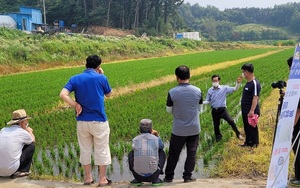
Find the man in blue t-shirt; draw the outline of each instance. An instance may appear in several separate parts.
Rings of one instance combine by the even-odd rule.
[[[106,178],[106,166],[111,164],[111,158],[109,144],[109,138],[110,130],[105,111],[104,104],[104,100],[105,96],[110,98],[112,90],[105,75],[100,67],[101,59],[98,55],[92,55],[86,58],[86,70],[82,73],[71,77],[60,93],[60,98],[62,99],[72,107],[74,107],[76,111],[77,129],[77,134],[80,151],[80,163],[84,166],[85,176],[84,185],[88,185],[94,182],[91,172],[91,156],[93,145],[94,147],[94,163],[99,166],[99,186],[104,186],[109,184],[112,182]],[[75,100],[69,96],[71,92],[75,92]]]
[[[247,81],[246,85],[244,87],[241,102],[242,115],[244,127],[246,138],[244,144],[240,146],[243,147],[257,147],[259,143],[259,136],[258,129],[257,125],[250,125],[248,121],[248,117],[253,117],[256,113],[259,117],[260,113],[259,102],[259,97],[261,89],[261,87],[259,81],[255,78],[254,73],[254,66],[250,63],[246,63],[241,67],[242,73],[242,77],[244,77]]]

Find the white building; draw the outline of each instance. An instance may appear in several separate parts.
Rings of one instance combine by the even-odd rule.
[[[183,32],[181,33],[176,33],[175,37],[173,37],[177,39],[186,38],[196,40],[202,41],[201,40],[199,33],[200,32]]]

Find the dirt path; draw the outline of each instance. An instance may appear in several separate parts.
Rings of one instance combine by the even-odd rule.
[[[183,183],[181,180],[177,180],[171,183],[166,183],[160,186],[162,188],[174,188],[172,187],[178,188],[182,187],[187,188],[245,188],[265,188],[266,184],[266,180],[262,180],[240,179],[199,179],[195,182],[187,183]],[[44,181],[30,180],[27,178],[12,179],[6,178],[0,178],[0,187],[3,188],[56,188],[60,187],[61,188],[67,187],[69,188],[74,187],[78,188],[83,187],[81,188],[92,187],[97,187],[97,183],[90,186],[83,186],[82,183],[66,182]],[[119,183],[114,183],[110,186],[106,187],[123,188],[128,188],[133,187],[127,182],[117,182]],[[144,188],[152,187],[150,183],[146,183],[139,187]]]
[[[122,95],[134,92],[138,90],[145,89],[161,85],[167,83],[175,81],[175,79],[174,75],[168,75],[166,76],[152,80],[149,82],[144,82],[137,84],[132,85],[130,86],[115,88],[113,89],[113,93],[111,98],[118,97]],[[271,55],[279,52],[283,50],[275,50],[277,51],[273,51],[258,55],[250,57],[240,59],[232,61],[228,61],[215,64],[212,65],[202,66],[196,69],[191,70],[191,74],[192,76],[196,76],[205,73],[215,70],[224,68],[239,64],[239,63],[252,61],[253,60]]]

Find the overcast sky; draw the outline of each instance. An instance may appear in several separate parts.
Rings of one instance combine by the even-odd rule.
[[[205,7],[208,5],[212,5],[216,7],[221,10],[223,10],[226,8],[237,8],[235,7],[242,8],[250,7],[267,8],[273,8],[275,4],[276,5],[279,5],[284,4],[290,2],[295,2],[299,3],[300,1],[300,0],[184,0],[184,4],[185,3],[189,2],[192,5],[197,3],[201,6]]]

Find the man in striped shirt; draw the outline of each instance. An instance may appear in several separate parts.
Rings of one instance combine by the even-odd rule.
[[[242,72],[242,77],[244,77],[247,81],[246,85],[244,87],[241,102],[242,117],[243,119],[244,129],[246,137],[245,141],[243,145],[240,146],[245,147],[257,147],[259,143],[259,136],[258,129],[257,125],[250,125],[248,121],[248,117],[253,117],[256,113],[259,117],[260,113],[259,102],[259,97],[261,89],[261,87],[259,81],[255,78],[254,73],[254,68],[253,64],[249,63],[245,63],[241,68]]]

